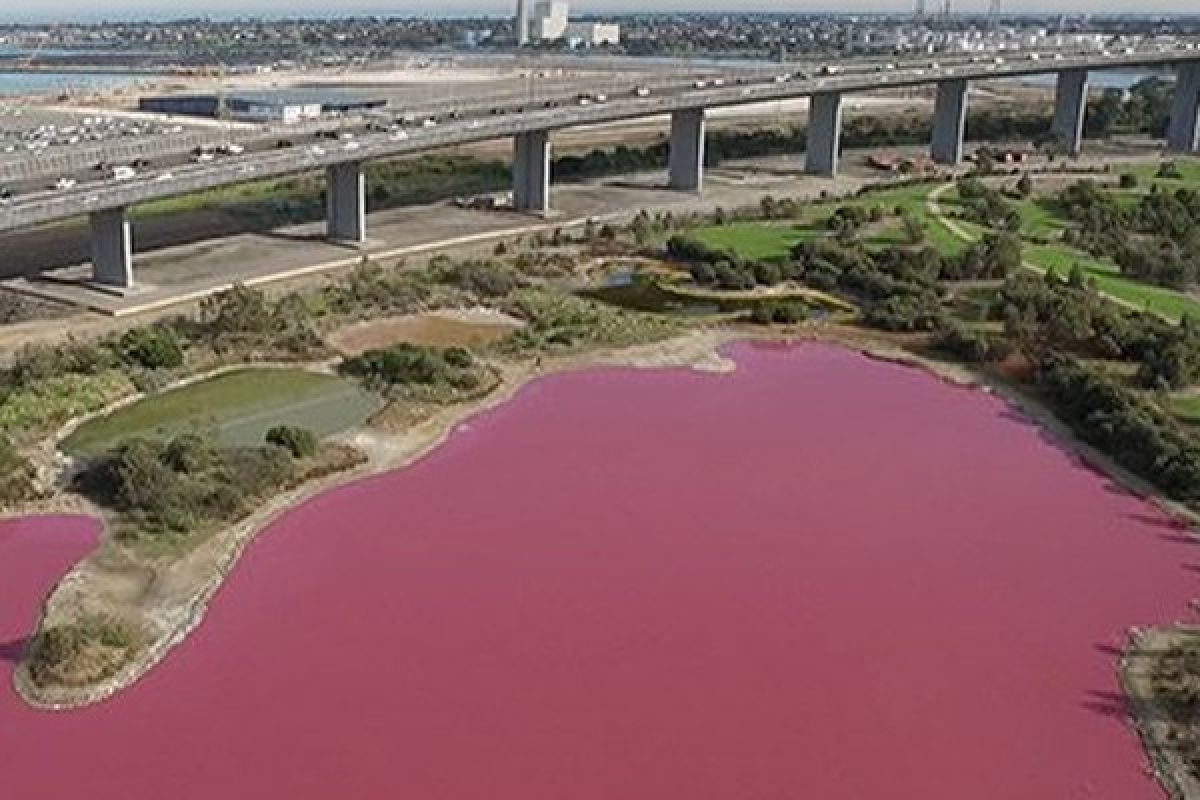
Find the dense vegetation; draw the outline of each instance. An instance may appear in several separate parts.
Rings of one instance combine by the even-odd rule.
[[[39,493],[37,486],[36,471],[28,459],[21,455],[7,438],[0,436],[0,510],[15,508],[36,499]]]
[[[370,385],[379,388],[410,387],[415,386],[470,391],[479,387],[482,382],[482,369],[469,351],[461,347],[437,348],[401,343],[388,348],[372,350],[343,362],[341,369],[347,374],[362,379]]]
[[[55,626],[41,631],[30,644],[25,663],[31,680],[38,686],[61,686],[72,687],[93,685],[110,677],[126,664],[139,643],[138,631],[125,620],[105,615],[87,614],[74,623]]]
[[[775,260],[747,260],[730,250],[711,247],[689,235],[674,235],[667,243],[666,254],[671,260],[686,263],[696,284],[722,289],[741,290],[791,281],[824,291],[837,290],[860,303],[865,321],[871,326],[893,331],[931,331],[947,322],[942,306],[942,282],[957,281],[1001,280],[1021,265],[1021,242],[1015,235],[1004,233],[986,236],[982,241],[956,254],[944,254],[935,247],[919,242],[910,246],[877,248],[859,236],[869,224],[881,222],[885,215],[881,209],[849,205],[833,210],[824,226],[832,233],[796,243],[787,259]]]
[[[1111,257],[1120,267],[1123,273],[1139,280],[1179,289],[1190,287],[1200,281],[1200,191],[1184,187],[1172,192],[1163,189],[1156,183],[1132,205],[1123,205],[1113,193],[1090,181],[1081,181],[1064,190],[1057,199],[1062,212],[1079,227],[1067,230],[1067,241],[1101,257]]]
[[[333,447],[323,459],[312,433],[298,428],[275,428],[264,445],[243,447],[220,447],[211,437],[201,434],[184,434],[165,442],[133,438],[87,463],[74,480],[77,489],[98,504],[117,513],[118,535],[125,539],[156,539],[164,537],[187,537],[239,519],[252,511],[259,502],[277,492],[323,474],[346,468],[359,460],[357,455]]]
[[[1200,504],[1200,444],[1183,432],[1163,413],[1111,379],[1075,359],[1056,353],[1044,355],[1037,365],[1037,385],[1060,417],[1069,424],[1079,437],[1109,454],[1123,467],[1155,484],[1173,498],[1192,505]]]

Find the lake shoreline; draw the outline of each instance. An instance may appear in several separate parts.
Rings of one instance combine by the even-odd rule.
[[[100,702],[129,687],[155,667],[202,622],[211,602],[249,544],[281,516],[313,497],[374,475],[401,470],[439,447],[463,422],[511,400],[529,382],[545,375],[599,367],[664,368],[690,368],[723,373],[737,367],[719,351],[726,345],[740,341],[816,342],[838,346],[878,361],[918,369],[952,386],[984,391],[996,395],[1049,437],[1054,445],[1086,467],[1101,472],[1127,492],[1158,507],[1177,520],[1186,521],[1193,531],[1200,521],[1195,514],[1170,501],[1087,444],[1081,441],[1034,397],[981,370],[931,359],[886,338],[854,329],[819,324],[802,326],[786,335],[765,336],[737,330],[700,330],[656,343],[546,359],[545,363],[527,362],[506,365],[498,389],[477,401],[443,408],[416,427],[396,435],[361,428],[337,438],[339,442],[358,448],[368,456],[364,466],[321,479],[278,496],[237,524],[217,534],[196,549],[217,547],[216,568],[206,581],[192,586],[188,600],[157,616],[163,624],[156,637],[118,673],[101,684],[84,688],[50,689],[34,686],[23,664],[14,671],[13,684],[25,703],[43,710],[71,710]],[[37,630],[54,617],[71,618],[89,566],[103,560],[105,531],[97,548],[61,579],[47,598]],[[1153,756],[1158,746],[1144,725],[1131,723]],[[1121,660],[1121,679],[1128,680],[1129,649]],[[47,505],[44,513],[66,510],[70,503]],[[69,512],[95,514],[73,505]],[[72,501],[72,495],[61,495],[59,501]],[[1171,628],[1154,629],[1168,636]],[[288,365],[308,369],[314,365]]]

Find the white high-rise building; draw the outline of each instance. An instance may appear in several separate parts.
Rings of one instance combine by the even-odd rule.
[[[566,0],[539,0],[535,7],[533,23],[533,38],[537,40],[559,40],[565,36],[569,20],[569,7]]]
[[[522,46],[528,44],[530,37],[530,30],[531,24],[529,10],[529,0],[517,0],[516,29],[517,45]]]

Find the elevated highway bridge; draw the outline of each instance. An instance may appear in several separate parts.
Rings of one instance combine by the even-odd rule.
[[[830,177],[838,171],[844,96],[877,90],[935,86],[936,96],[931,152],[935,162],[952,166],[962,160],[969,87],[976,82],[1049,74],[1058,76],[1052,131],[1072,154],[1080,152],[1090,71],[1145,68],[1174,70],[1177,79],[1166,146],[1173,152],[1190,153],[1200,148],[1200,46],[1183,43],[1111,52],[1046,51],[898,61],[849,62],[797,69],[793,64],[768,71],[731,70],[726,77],[684,78],[678,75],[649,85],[631,80],[589,89],[586,103],[572,93],[455,101],[453,108],[431,107],[421,110],[428,120],[398,129],[229,157],[209,163],[146,171],[127,181],[90,181],[71,188],[19,196],[0,207],[0,232],[17,230],[86,214],[91,218],[93,281],[114,288],[133,287],[132,237],[126,209],[137,204],[228,185],[320,170],[327,173],[327,234],[332,239],[354,243],[366,240],[364,162],[505,137],[514,141],[513,198],[516,211],[542,214],[550,210],[550,142],[554,131],[656,116],[671,117],[668,164],[669,186],[680,191],[700,191],[703,182],[705,119],[707,109],[810,97],[806,171]]]

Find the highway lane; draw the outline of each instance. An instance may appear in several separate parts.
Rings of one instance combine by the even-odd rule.
[[[0,208],[0,230],[8,230],[90,211],[113,208],[229,184],[319,169],[335,163],[389,157],[441,147],[512,136],[530,131],[558,129],[655,116],[689,108],[730,106],[802,97],[822,92],[854,93],[884,88],[909,88],[948,79],[990,80],[1025,76],[1073,68],[1099,69],[1159,66],[1200,59],[1194,43],[1176,48],[1102,54],[1088,53],[1012,54],[968,58],[860,64],[812,72],[739,75],[719,86],[710,79],[652,90],[648,97],[637,96],[633,88],[602,103],[581,104],[564,99],[531,109],[525,101],[518,110],[497,107],[483,116],[463,117],[427,127],[419,124],[406,129],[357,135],[352,140],[299,145],[277,151],[248,153],[208,164],[150,170],[125,183],[93,182],[61,191],[44,191],[17,198]]]
[[[0,185],[15,195],[28,195],[53,187],[61,178],[79,184],[100,182],[107,178],[103,170],[94,168],[120,164],[142,169],[176,168],[189,162],[196,151],[234,143],[249,153],[259,153],[284,145],[316,140],[336,132],[359,134],[390,125],[403,117],[412,125],[430,117],[437,120],[462,119],[568,105],[583,94],[617,97],[640,85],[656,94],[672,93],[701,79],[710,84],[720,80],[741,84],[797,73],[812,74],[821,68],[816,63],[780,67],[751,67],[729,71],[724,78],[715,76],[710,69],[688,73],[676,71],[665,78],[653,78],[646,74],[626,73],[615,79],[597,80],[595,76],[558,82],[534,78],[538,70],[530,69],[531,76],[527,89],[487,94],[475,99],[454,98],[439,102],[433,101],[349,119],[331,119],[291,126],[269,126],[253,131],[190,131],[176,140],[121,142],[109,147],[98,145],[67,153],[60,152],[19,162],[0,162]],[[888,59],[875,58],[842,63],[839,74],[848,76],[877,73],[881,84],[889,83]],[[971,64],[968,56],[942,60],[939,66],[947,70]],[[926,61],[911,60],[894,66],[919,70]]]

